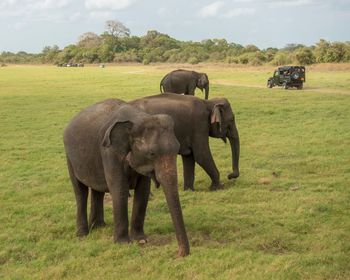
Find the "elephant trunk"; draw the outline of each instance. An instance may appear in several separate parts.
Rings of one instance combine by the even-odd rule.
[[[205,99],[208,100],[209,94],[209,83],[205,88]]]
[[[236,127],[234,122],[233,122],[228,131],[228,137],[230,142],[232,157],[232,167],[233,171],[232,173],[228,175],[228,179],[231,179],[239,177],[239,165],[240,147],[240,143],[238,131]]]
[[[155,163],[155,172],[156,178],[162,186],[165,194],[166,199],[170,212],[172,220],[174,225],[179,248],[178,253],[179,256],[186,256],[190,253],[189,243],[186,232],[182,212],[179,197],[178,189],[177,174],[176,155],[165,155],[158,158]]]

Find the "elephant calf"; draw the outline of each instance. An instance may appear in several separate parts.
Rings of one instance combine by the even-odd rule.
[[[178,192],[176,158],[179,148],[179,144],[174,133],[174,123],[170,116],[158,114],[150,115],[118,99],[109,99],[91,106],[83,110],[69,123],[64,132],[64,143],[67,159],[69,173],[76,199],[77,209],[77,236],[88,235],[89,229],[105,225],[103,209],[104,194],[108,191],[111,195],[113,204],[114,232],[114,242],[129,242],[128,201],[128,193],[130,188],[135,190],[130,233],[132,239],[142,242],[147,241],[144,232],[144,222],[150,190],[150,177],[161,184],[163,188],[173,222],[179,246],[179,256],[189,255],[189,244],[185,229]],[[91,190],[91,210],[88,224],[87,215],[87,201],[89,189]]]
[[[163,92],[162,89],[163,89],[165,93],[173,93],[189,95],[194,95],[197,86],[201,91],[205,90],[205,99],[208,99],[209,93],[209,80],[207,74],[203,73],[199,73],[194,71],[191,71],[180,69],[168,73],[166,76],[164,76],[160,83],[160,91]]]
[[[240,144],[238,131],[235,122],[235,118],[230,104],[226,98],[216,98],[208,100],[204,100],[191,96],[187,96],[171,94],[161,94],[138,99],[130,102],[130,104],[135,105],[149,114],[166,114],[171,116],[174,121],[175,134],[180,144],[180,149],[179,153],[182,157],[184,172],[184,188],[193,190],[195,162],[197,162],[206,172],[210,177],[212,181],[210,189],[215,191],[220,185],[220,175],[212,156],[209,145],[209,137],[221,138],[225,142],[228,137],[230,143],[232,156],[232,167],[233,171],[227,176],[230,179],[239,177],[239,164]]]

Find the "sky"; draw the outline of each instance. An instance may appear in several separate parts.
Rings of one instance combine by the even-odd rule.
[[[93,32],[99,35],[105,31],[105,21],[110,20],[118,20],[131,30],[131,35],[141,36],[146,34],[148,30],[155,30],[180,40],[200,41],[205,39],[224,38],[228,41],[244,45],[253,44],[262,49],[270,47],[276,47],[281,48],[290,43],[299,43],[309,46],[318,42],[321,38],[331,41],[350,41],[350,0],[190,0],[40,0],[0,0],[0,52],[5,51],[17,52],[22,51],[38,53],[46,46],[57,45],[61,48],[77,42],[79,36],[86,32]]]

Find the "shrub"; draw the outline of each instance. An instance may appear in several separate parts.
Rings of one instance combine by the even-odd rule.
[[[145,65],[149,65],[150,64],[150,60],[148,58],[144,58],[146,59],[143,59],[142,63]]]
[[[187,62],[191,64],[198,64],[199,62],[198,58],[196,57],[190,57]]]
[[[302,65],[308,65],[314,63],[315,59],[315,58],[311,50],[307,48],[301,48],[296,51],[295,56],[297,62]]]
[[[273,60],[271,61],[272,65],[278,66],[283,65],[290,64],[292,63],[292,59],[291,54],[284,52],[278,52],[275,56]]]

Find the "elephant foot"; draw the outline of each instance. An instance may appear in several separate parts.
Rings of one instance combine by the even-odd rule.
[[[96,229],[98,228],[105,227],[106,225],[106,224],[103,220],[101,221],[96,221],[91,223],[90,226],[90,230]]]
[[[76,236],[79,237],[84,237],[88,235],[89,231],[87,227],[85,229],[85,227],[83,228],[79,228],[76,233]]]
[[[115,243],[124,244],[130,243],[131,240],[129,240],[131,239],[127,236],[123,237],[114,237],[114,241]]]
[[[234,172],[233,172],[228,175],[228,179],[232,179],[237,178],[239,177],[239,173],[240,172],[236,171]]]
[[[193,186],[186,187],[185,185],[184,190],[185,191],[189,191],[187,190],[194,191],[195,191]]]
[[[218,183],[220,184],[212,184],[209,188],[210,191],[216,191],[224,188],[224,184]]]
[[[132,240],[136,241],[141,245],[142,245],[148,242],[147,236],[143,233],[145,232],[132,232],[131,235]]]
[[[178,250],[178,254],[177,254],[179,257],[183,257],[188,256],[190,252],[189,253],[189,248],[183,247],[185,246],[180,246]]]

